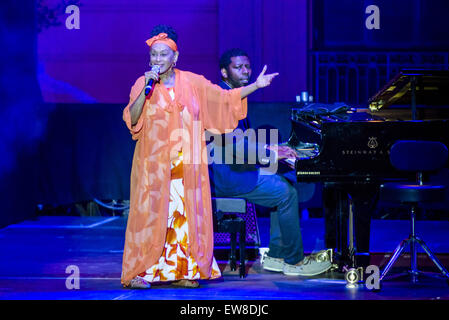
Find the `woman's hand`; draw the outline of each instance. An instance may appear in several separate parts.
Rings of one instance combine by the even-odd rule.
[[[150,70],[150,71],[145,72],[145,84],[147,84],[150,78],[151,79],[152,79],[157,82],[159,79],[159,74],[156,72]]]
[[[275,77],[280,74],[278,73],[274,73],[266,75],[265,76],[266,69],[267,71],[267,66],[265,65],[262,71],[257,78],[256,83],[257,88],[263,88],[269,86],[274,77]]]

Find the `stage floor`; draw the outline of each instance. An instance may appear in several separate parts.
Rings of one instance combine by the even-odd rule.
[[[126,221],[123,217],[64,217],[52,216],[8,226],[0,230],[0,299],[5,300],[205,300],[408,300],[425,300],[429,299],[449,300],[449,287],[445,280],[423,277],[418,284],[411,284],[407,278],[394,278],[384,281],[380,291],[371,291],[362,283],[349,289],[341,273],[334,271],[311,278],[287,276],[262,270],[259,258],[247,262],[248,276],[240,279],[237,271],[230,271],[227,261],[218,261],[223,274],[223,278],[212,281],[200,281],[200,288],[194,289],[177,288],[170,285],[154,285],[150,290],[132,290],[122,288],[120,281],[121,263]],[[408,232],[408,221],[376,220],[372,222],[372,261],[382,266],[387,259],[383,253],[392,251]],[[417,231],[447,267],[449,244],[447,240],[449,221],[417,221]],[[301,221],[306,254],[323,248],[323,219],[308,219]],[[259,230],[261,237],[261,247],[267,247],[269,222],[266,218],[258,219]],[[79,272],[79,287],[73,280],[74,270]],[[418,260],[428,266],[432,266],[424,259]],[[400,271],[395,268],[392,272]],[[437,271],[433,268],[428,271]]]

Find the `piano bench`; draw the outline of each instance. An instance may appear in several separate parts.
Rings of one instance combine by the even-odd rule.
[[[234,198],[212,197],[212,203],[214,226],[214,231],[222,233],[230,233],[230,239],[231,249],[229,258],[231,270],[236,270],[236,255],[237,233],[239,234],[239,253],[240,257],[239,262],[239,274],[242,279],[246,276],[246,267],[245,263],[246,247],[246,221],[236,215],[238,213],[246,213],[247,204],[245,199],[238,198]]]

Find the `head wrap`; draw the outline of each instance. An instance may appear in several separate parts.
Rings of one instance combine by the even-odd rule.
[[[174,51],[176,52],[177,50],[177,46],[175,42],[171,39],[167,37],[169,36],[165,33],[161,33],[145,41],[150,48],[153,44],[158,43],[164,43]]]

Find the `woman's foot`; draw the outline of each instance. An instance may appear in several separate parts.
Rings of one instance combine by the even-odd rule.
[[[147,281],[142,278],[143,277],[137,276],[136,277],[132,279],[130,283],[127,287],[127,288],[136,289],[149,289],[151,286],[151,284]]]
[[[198,281],[183,279],[182,280],[174,281],[172,284],[175,286],[183,287],[188,288],[195,288],[199,287],[199,285]]]

